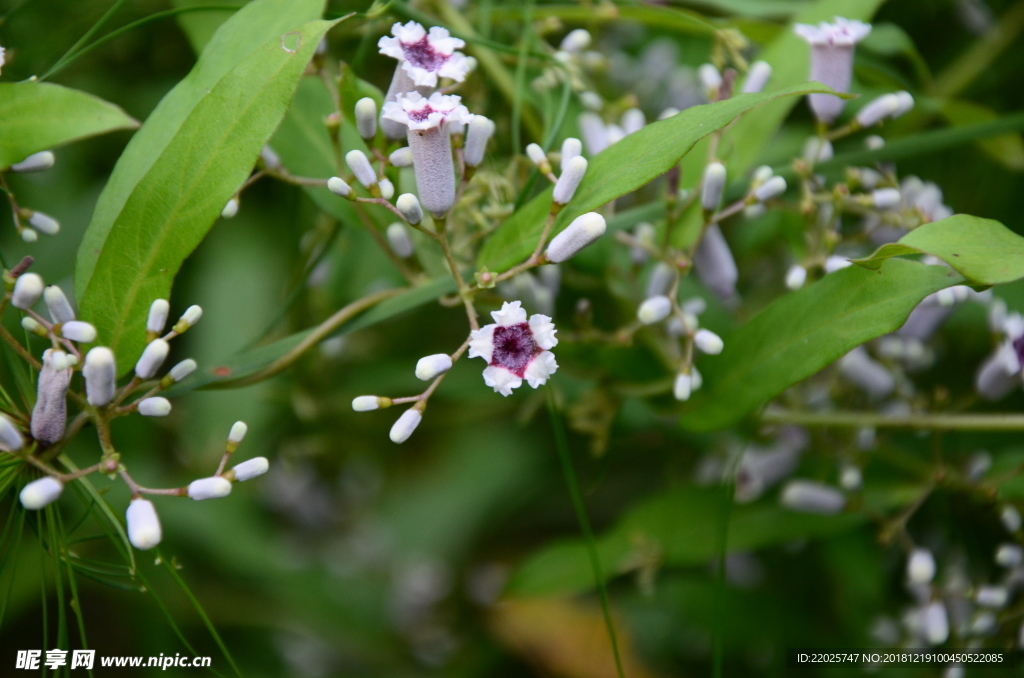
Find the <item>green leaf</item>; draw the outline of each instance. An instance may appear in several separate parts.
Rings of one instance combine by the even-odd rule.
[[[612,577],[634,570],[648,562],[679,566],[693,566],[711,562],[718,554],[718,524],[709,518],[709,510],[720,503],[721,488],[704,488],[689,486],[662,494],[633,509],[605,534],[598,539],[598,553],[606,566],[605,577]],[[863,522],[862,516],[850,514],[829,517],[792,512],[776,505],[761,502],[754,504],[733,506],[728,535],[728,552],[749,551],[801,539],[828,536],[850,530]],[[504,593],[512,595],[561,595],[585,592],[594,587],[594,577],[583,540],[569,540],[552,545],[535,554],[514,573]]]
[[[3,133],[0,137],[0,168],[5,168],[37,152],[54,148],[81,139],[122,129],[136,129],[140,124],[117,106],[84,92],[49,83],[23,82],[19,83],[0,83],[0,118],[3,122]]]
[[[165,151],[198,104],[209,96],[211,91],[227,74],[261,46],[303,23],[318,18],[322,13],[324,0],[256,0],[246,6],[220,27],[189,74],[166,95],[125,149],[100,197],[78,253],[75,275],[75,295],[81,301],[90,282],[109,233],[143,179]]]
[[[690,108],[668,119],[650,124],[600,153],[591,160],[588,170],[572,201],[562,210],[555,222],[552,235],[557,234],[575,218],[641,187],[672,168],[698,141],[716,130],[723,128],[744,112],[781,97],[797,96],[812,92],[832,91],[824,86],[806,83],[770,93],[742,94],[721,102]],[[501,272],[524,259],[534,250],[551,204],[551,191],[549,187],[502,224],[489,239],[480,253],[478,265]]]
[[[232,16],[233,12],[229,10],[211,10],[183,14],[178,17],[177,21],[186,35],[195,52],[200,54],[206,46],[210,42],[218,28]],[[172,0],[175,8],[186,8],[208,6],[221,6],[234,5],[239,9],[244,6],[247,0]]]
[[[936,222],[925,224],[907,234],[897,242],[884,245],[869,257],[852,261],[868,269],[878,270],[886,259],[909,254],[930,254],[943,260],[970,281],[979,285],[988,286],[1015,281],[1024,277],[1024,238],[1008,229],[998,221],[967,215],[956,215]]]
[[[281,36],[276,36],[224,76],[196,106],[130,194],[110,228],[92,275],[80,299],[81,314],[98,328],[99,341],[114,348],[124,370],[142,350],[147,310],[154,299],[168,297],[174,277],[184,260],[203,239],[224,206],[248,176],[259,153],[283,117],[296,86],[319,41],[334,22],[313,21],[286,35],[297,42],[294,51],[284,48]]]
[[[896,259],[884,261],[878,272],[852,266],[830,274],[814,284],[779,298],[750,321],[725,337],[725,350],[718,356],[705,356],[700,364],[707,386],[688,404],[681,418],[681,427],[695,431],[709,431],[724,428],[794,384],[814,374],[860,344],[899,329],[916,305],[926,296],[947,287],[965,282],[964,277],[949,268]]]
[[[294,348],[314,330],[310,329],[289,336],[264,346],[242,352],[211,368],[199,371],[168,390],[168,395],[172,396],[200,388],[232,388],[235,382],[260,371]],[[405,291],[384,301],[340,327],[332,336],[347,334],[374,325],[404,312],[418,307],[456,290],[456,283],[449,275]]]

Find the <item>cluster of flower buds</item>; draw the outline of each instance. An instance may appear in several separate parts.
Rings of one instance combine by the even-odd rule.
[[[538,144],[529,144],[526,149],[527,155],[543,174],[551,179],[555,184],[553,192],[553,202],[558,210],[572,199],[586,172],[589,163],[582,155],[582,145],[579,139],[569,137],[562,143],[560,164],[561,174],[556,178],[551,164],[546,154]]]
[[[11,201],[14,223],[19,232],[20,237],[26,242],[36,242],[39,233],[46,235],[56,235],[60,229],[60,223],[53,217],[40,211],[18,206],[12,193],[8,190],[8,196]],[[19,162],[13,164],[6,168],[0,168],[0,172],[9,171],[20,174],[41,172],[51,169],[55,163],[55,155],[50,151],[41,151],[31,155]],[[28,223],[29,227],[22,226],[22,220]],[[2,58],[0,58],[0,66],[2,66]]]

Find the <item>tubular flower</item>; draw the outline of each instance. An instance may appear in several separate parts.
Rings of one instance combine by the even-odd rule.
[[[384,118],[402,124],[408,129],[407,136],[409,147],[412,153],[414,169],[420,200],[424,208],[436,216],[441,216],[449,210],[454,202],[455,192],[455,179],[448,123],[453,121],[468,123],[472,118],[458,96],[435,93],[428,99],[416,92],[400,95],[397,101],[384,103]]]
[[[528,319],[520,301],[504,302],[502,309],[491,314],[495,322],[472,332],[469,347],[469,357],[480,357],[487,361],[488,365],[483,372],[485,384],[505,396],[511,395],[512,390],[521,386],[524,378],[535,389],[544,384],[558,367],[553,354],[550,349],[557,345],[556,331],[550,317],[538,313]]]
[[[836,17],[834,23],[823,22],[817,26],[799,24],[795,25],[795,32],[812,46],[810,79],[821,82],[839,92],[848,92],[852,76],[855,45],[867,36],[871,30],[871,25],[858,21]],[[845,105],[844,99],[828,94],[810,94],[809,104],[816,117],[823,122],[830,123],[840,115]]]

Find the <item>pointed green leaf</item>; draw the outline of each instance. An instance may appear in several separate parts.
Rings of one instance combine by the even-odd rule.
[[[906,235],[897,242],[884,245],[869,257],[853,261],[867,269],[878,270],[887,258],[911,254],[930,254],[943,260],[973,283],[987,286],[1009,282],[1024,278],[1024,238],[1008,229],[998,221],[962,214],[921,226]]]
[[[884,262],[878,272],[852,266],[825,276],[820,281],[778,299],[750,321],[725,337],[725,349],[719,356],[705,356],[700,364],[707,386],[688,404],[681,418],[681,427],[695,431],[710,431],[726,427],[796,383],[814,374],[862,343],[898,329],[921,300],[935,291],[966,282],[963,276],[943,266],[931,266],[899,259],[891,259]]]
[[[133,363],[143,346],[147,309],[155,298],[168,298],[173,280],[183,261],[204,238],[225,204],[247,178],[260,151],[286,112],[293,92],[321,38],[335,22],[314,21],[284,35],[274,37],[224,76],[196,106],[133,190],[112,224],[80,302],[81,314],[97,326],[99,341],[113,348],[123,368]],[[292,41],[291,46],[281,43],[286,39]]]
[[[579,215],[594,210],[615,199],[639,188],[671,169],[699,140],[727,125],[744,112],[776,99],[832,90],[818,84],[800,84],[770,93],[742,94],[721,102],[690,108],[668,119],[650,124],[600,153],[591,160],[585,177],[572,200],[561,212],[555,222],[552,235],[557,234]],[[551,188],[535,198],[502,224],[486,243],[479,256],[479,265],[495,271],[502,271],[523,260],[534,250],[551,203]]]
[[[54,148],[81,139],[117,130],[138,128],[139,123],[117,106],[84,92],[49,83],[25,82],[21,83],[0,83],[0,118],[4,130],[0,137],[0,168],[5,168],[37,152]]]

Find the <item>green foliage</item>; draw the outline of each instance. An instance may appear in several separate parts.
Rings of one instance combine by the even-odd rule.
[[[0,168],[5,168],[37,152],[54,148],[82,139],[115,131],[136,128],[140,124],[117,106],[89,94],[55,84],[35,82],[0,83],[0,118],[3,122],[4,133],[0,139]]]

